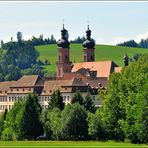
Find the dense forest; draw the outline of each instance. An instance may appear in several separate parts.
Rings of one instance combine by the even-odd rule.
[[[101,99],[102,103],[102,108],[97,108],[95,107],[92,99],[88,93],[84,98],[78,90],[72,98],[71,104],[64,105],[62,96],[59,90],[57,90],[52,94],[51,99],[49,103],[48,109],[42,110],[36,95],[30,95],[24,100],[18,100],[14,105],[12,109],[8,113],[6,109],[4,114],[0,116],[0,135],[2,140],[23,140],[27,139],[29,140],[36,139],[40,135],[48,140],[110,140],[123,141],[135,143],[148,143],[148,90],[147,92],[148,84],[148,53],[139,57],[138,61],[130,62],[130,65],[124,68],[121,73],[115,73],[111,74],[108,84],[107,89],[101,91],[98,96],[98,99]]]
[[[146,39],[141,39],[140,43],[137,43],[133,40],[126,41],[122,43],[117,44],[117,46],[125,46],[129,47],[142,48],[148,48],[148,38]]]
[[[12,41],[2,45],[2,47],[0,51],[1,52],[0,57],[0,81],[4,81],[15,80],[19,79],[22,75],[29,74],[38,74],[42,76],[43,76],[44,73],[41,66],[40,65],[42,64],[37,61],[38,56],[38,52],[35,50],[34,46],[29,43],[24,41],[23,38],[22,34],[23,33],[19,32],[17,34],[17,40],[16,42]]]

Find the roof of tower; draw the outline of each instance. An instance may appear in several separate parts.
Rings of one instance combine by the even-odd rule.
[[[57,41],[58,48],[59,47],[66,48],[69,48],[70,42],[68,40],[68,30],[65,29],[64,25],[63,23],[63,27],[61,31],[61,39]]]
[[[91,30],[89,28],[89,24],[88,27],[86,31],[86,39],[83,43],[83,47],[86,48],[92,48],[93,49],[95,45],[95,43],[93,39],[91,39]]]

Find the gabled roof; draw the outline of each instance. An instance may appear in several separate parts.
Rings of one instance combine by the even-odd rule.
[[[89,69],[91,71],[97,71],[97,77],[106,77],[108,78],[110,74],[110,73],[114,71],[114,67],[118,67],[118,65],[117,65],[112,61],[97,61],[95,62],[90,62],[74,63],[73,65],[72,72],[76,72],[82,68]]]
[[[83,87],[87,86],[86,84],[79,79],[75,78],[74,78],[70,80],[57,80],[45,81],[44,87],[41,95],[50,95],[55,91],[59,89],[61,93],[70,93],[74,90],[71,89],[74,87]]]
[[[0,82],[0,96],[3,95],[7,95],[7,93],[12,85],[16,82],[14,81],[6,81],[4,82]]]
[[[11,88],[26,87],[32,87],[39,86],[43,86],[43,81],[41,77],[37,75],[25,75],[22,77],[11,86]]]
[[[43,89],[41,95],[50,95],[55,91],[59,89],[61,93],[62,92],[71,92],[72,90],[73,89],[69,88],[66,89],[62,87],[65,83],[69,83],[69,80],[53,80],[49,81],[45,81]]]
[[[108,79],[104,77],[103,78],[99,78],[91,79],[92,78],[85,80],[83,80],[83,82],[90,86],[92,88],[98,89],[102,87],[106,87]]]

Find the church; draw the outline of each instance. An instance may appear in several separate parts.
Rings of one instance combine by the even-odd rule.
[[[26,75],[22,77],[16,81],[4,82],[0,82],[0,112],[4,112],[5,108],[6,109],[10,110],[18,99],[25,99],[29,93],[34,93],[38,94],[39,98],[39,102],[43,109],[48,108],[48,103],[50,100],[52,94],[55,90],[59,89],[63,97],[63,100],[65,104],[71,103],[71,100],[74,94],[79,90],[84,97],[89,93],[97,106],[101,106],[101,102],[94,100],[98,100],[97,96],[98,92],[102,89],[106,89],[110,74],[114,72],[119,72],[123,69],[112,61],[95,61],[95,43],[91,36],[91,31],[88,24],[86,32],[86,39],[83,43],[83,62],[79,63],[72,63],[70,59],[70,43],[68,40],[68,32],[63,25],[61,32],[61,39],[57,41],[58,51],[57,61],[56,78],[51,80],[43,78],[38,75]],[[127,67],[128,64],[128,58],[126,55],[124,59]]]
[[[63,78],[65,74],[70,73],[79,72],[77,73],[82,73],[86,75],[90,75],[92,74],[98,78],[104,77],[109,78],[110,73],[115,72],[120,72],[122,68],[123,67],[120,67],[112,61],[95,61],[95,43],[93,39],[91,37],[91,31],[89,28],[89,24],[86,32],[86,39],[83,43],[83,57],[84,61],[80,63],[72,63],[70,60],[70,43],[68,40],[68,31],[64,28],[64,24],[63,27],[61,31],[61,39],[57,42],[58,50],[58,57],[57,68],[56,77],[57,79],[61,79]]]

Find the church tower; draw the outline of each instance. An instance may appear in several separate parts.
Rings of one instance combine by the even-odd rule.
[[[69,49],[70,44],[68,40],[68,31],[64,28],[64,24],[63,23],[63,27],[61,31],[61,39],[57,41],[58,49],[58,58],[57,67],[57,71],[56,76],[59,77],[63,77],[64,73],[69,72],[71,72],[71,64],[72,64],[70,60],[70,47]]]
[[[95,61],[95,47],[94,49],[95,43],[93,39],[91,39],[91,29],[90,31],[89,26],[88,24],[88,29],[86,31],[86,39],[83,43],[84,50],[83,48],[84,54],[84,62]]]

